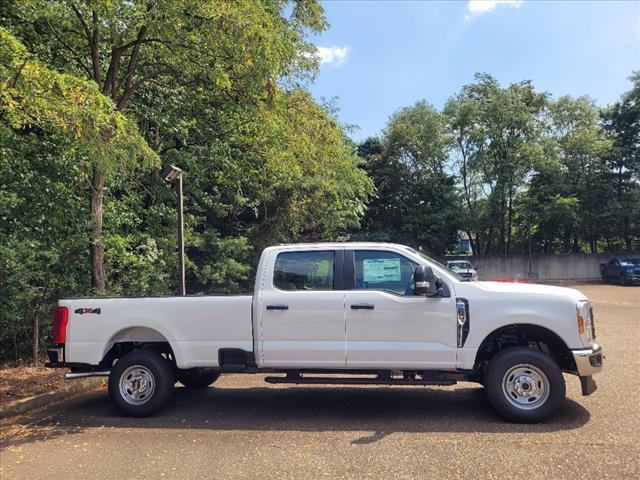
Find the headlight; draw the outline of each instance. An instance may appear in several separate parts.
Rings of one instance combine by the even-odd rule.
[[[590,302],[585,300],[577,302],[577,326],[579,335],[584,346],[588,346],[593,343],[595,336],[595,328],[593,320],[593,311]]]

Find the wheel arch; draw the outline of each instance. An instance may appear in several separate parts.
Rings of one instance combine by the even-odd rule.
[[[138,325],[125,328],[113,334],[103,347],[100,358],[100,365],[104,367],[111,367],[114,360],[131,351],[141,349],[151,349],[170,356],[172,361],[178,366],[182,364],[179,350],[176,345],[170,338],[158,329],[154,327],[145,325]]]
[[[484,338],[477,350],[473,370],[479,372],[483,371],[491,358],[504,349],[516,346],[523,346],[539,350],[551,357],[560,367],[564,371],[574,373],[577,369],[571,351],[565,342],[558,334],[543,326],[526,323],[512,323],[495,329]]]

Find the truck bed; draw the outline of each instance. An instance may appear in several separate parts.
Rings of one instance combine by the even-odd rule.
[[[221,296],[157,297],[135,298],[81,298],[60,300],[59,305],[68,307],[69,315],[65,359],[67,363],[97,365],[114,343],[127,341],[135,336],[136,340],[167,342],[172,346],[178,368],[207,367],[218,367],[218,350],[222,348],[234,348],[253,351],[252,316],[252,295],[230,295]]]

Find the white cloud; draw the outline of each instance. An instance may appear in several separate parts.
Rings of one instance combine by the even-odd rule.
[[[333,45],[328,47],[317,47],[317,54],[320,60],[320,64],[333,64],[340,65],[344,63],[351,48],[348,44],[341,47]]]
[[[468,0],[467,9],[469,13],[465,15],[465,19],[469,20],[474,17],[487,13],[495,9],[499,5],[506,5],[517,8],[521,6],[524,0]]]

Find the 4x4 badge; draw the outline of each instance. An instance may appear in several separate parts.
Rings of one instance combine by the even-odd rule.
[[[79,314],[101,314],[101,309],[99,308],[79,308],[74,311],[74,313]]]

